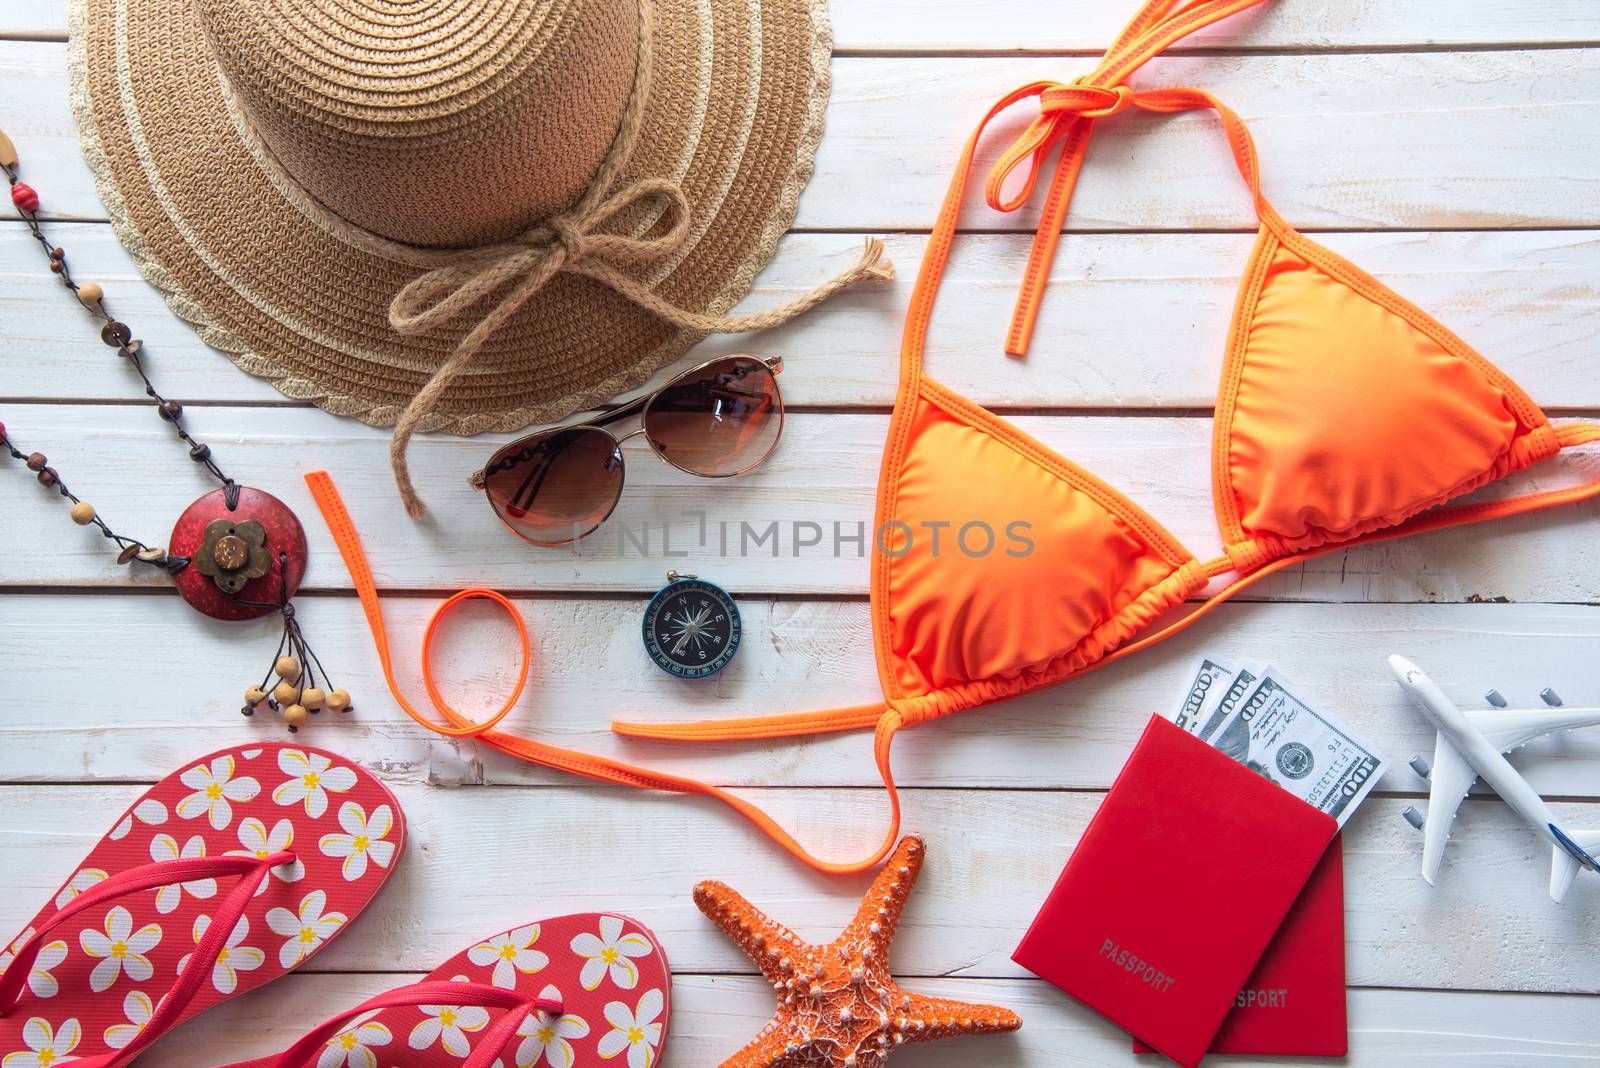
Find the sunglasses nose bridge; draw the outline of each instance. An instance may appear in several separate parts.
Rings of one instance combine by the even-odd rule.
[[[617,445],[619,447],[624,444],[632,438],[646,435],[646,430],[641,426],[621,436],[616,439]]]

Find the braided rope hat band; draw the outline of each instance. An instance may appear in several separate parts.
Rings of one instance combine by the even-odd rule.
[[[555,420],[637,386],[707,333],[771,327],[857,280],[893,276],[873,240],[850,269],[787,305],[754,315],[726,318],[793,221],[800,192],[810,175],[828,93],[831,38],[823,0],[395,0],[379,5],[350,0],[71,0],[73,97],[84,152],[117,232],[143,273],[207,342],[287,395],[397,432],[392,456],[407,511],[423,513],[404,466],[405,444],[415,430],[473,434]]]

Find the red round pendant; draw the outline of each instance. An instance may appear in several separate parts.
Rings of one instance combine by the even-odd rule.
[[[182,597],[191,607],[212,618],[231,621],[253,620],[277,611],[280,604],[298,591],[307,565],[307,544],[301,522],[281,500],[263,491],[241,486],[236,508],[228,510],[224,489],[211,492],[194,501],[179,518],[169,539],[168,554],[189,558],[191,562],[174,576],[174,584]]]

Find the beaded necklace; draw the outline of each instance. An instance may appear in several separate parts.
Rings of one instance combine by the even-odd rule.
[[[292,601],[306,571],[307,547],[303,528],[290,508],[272,494],[236,483],[217,463],[209,446],[195,438],[183,425],[183,405],[160,395],[145,365],[145,347],[128,326],[107,311],[103,288],[94,282],[80,283],[73,278],[64,249],[53,244],[40,228],[38,193],[19,179],[18,157],[11,140],[0,130],[0,166],[9,182],[12,202],[47,257],[51,271],[88,311],[101,320],[100,339],[136,372],[159,417],[172,428],[191,459],[221,485],[196,500],[179,517],[164,549],[114,531],[93,505],[74,494],[43,452],[23,452],[0,421],[0,448],[35,474],[37,481],[70,502],[69,517],[81,526],[95,526],[102,537],[118,545],[117,563],[127,566],[144,565],[166,571],[186,604],[206,615],[221,620],[251,620],[277,612],[284,622],[278,649],[260,682],[246,689],[241,712],[248,717],[265,708],[279,713],[292,733],[323,709],[347,713],[352,706],[346,690],[328,687],[328,675],[301,631]]]

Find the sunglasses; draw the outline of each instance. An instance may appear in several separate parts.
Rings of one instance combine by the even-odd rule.
[[[610,516],[622,494],[625,473],[621,444],[642,433],[659,459],[699,478],[723,478],[744,474],[765,462],[776,446],[783,424],[783,402],[776,378],[782,368],[782,358],[729,354],[684,371],[654,392],[586,421],[539,431],[502,446],[468,482],[485,493],[498,519],[515,534],[538,545],[570,544],[594,531]],[[618,438],[605,426],[635,415],[642,417],[640,427]]]

